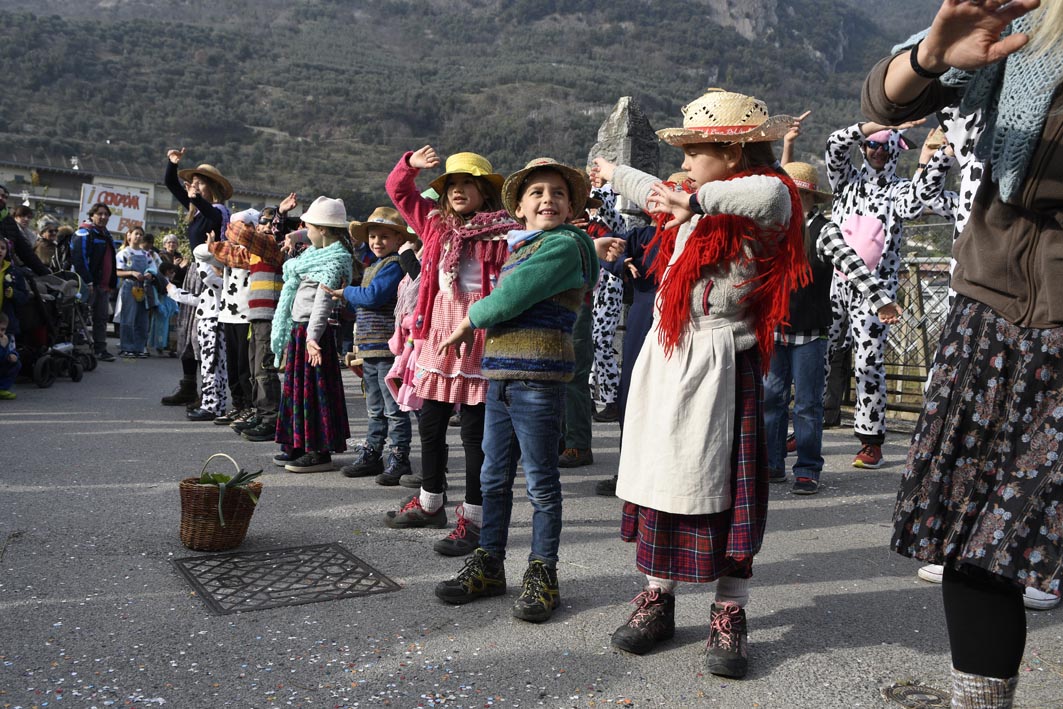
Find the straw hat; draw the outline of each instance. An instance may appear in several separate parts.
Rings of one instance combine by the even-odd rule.
[[[769,116],[765,103],[752,97],[719,89],[709,89],[705,94],[683,107],[683,128],[668,128],[657,131],[657,136],[674,147],[694,143],[717,142],[735,143],[774,141],[783,138],[794,122],[794,118],[787,115]]]
[[[320,227],[330,227],[345,228],[349,225],[344,203],[342,199],[333,199],[320,195],[300,217],[303,223]]]
[[[472,152],[461,152],[449,156],[446,161],[444,174],[431,181],[429,185],[437,194],[444,195],[446,178],[453,174],[467,174],[477,177],[483,177],[500,189],[504,179],[501,175],[494,172],[492,164],[484,157]]]
[[[396,209],[389,207],[377,207],[365,222],[351,221],[347,227],[352,240],[365,243],[368,239],[369,227],[374,226],[386,228],[408,241],[417,238],[408,231],[407,224]]]
[[[178,174],[180,178],[185,181],[191,181],[193,177],[198,176],[204,177],[216,183],[222,189],[222,194],[214,196],[221,202],[226,201],[232,197],[233,191],[231,183],[222,175],[218,169],[211,165],[203,163],[195,168],[180,170]]]
[[[818,171],[813,165],[802,162],[790,162],[783,166],[784,171],[790,176],[800,191],[811,193],[815,202],[829,202],[833,200],[833,193],[818,190],[819,175]]]
[[[680,185],[689,179],[687,172],[683,171],[679,171],[673,173],[667,177],[665,181],[674,183]]]
[[[582,214],[586,206],[590,190],[590,184],[589,179],[584,172],[575,168],[559,163],[551,158],[543,157],[532,160],[522,169],[512,174],[506,178],[501,191],[503,205],[510,214],[514,216],[518,205],[520,190],[528,175],[534,171],[543,168],[553,170],[560,174],[567,184],[569,188],[571,208],[574,216]]]
[[[928,148],[936,150],[942,147],[948,141],[941,127],[940,126],[934,128],[928,135],[926,139],[925,144]]]

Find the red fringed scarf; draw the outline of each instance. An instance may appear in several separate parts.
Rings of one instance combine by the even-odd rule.
[[[749,218],[731,214],[703,215],[694,227],[679,258],[671,264],[679,228],[665,229],[663,225],[672,218],[667,214],[655,216],[657,231],[649,248],[658,247],[658,254],[649,272],[658,282],[657,305],[660,312],[659,341],[668,357],[682,340],[691,321],[691,291],[706,267],[721,267],[738,259],[752,258],[757,274],[738,286],[754,286],[741,300],[749,308],[765,374],[769,369],[776,328],[788,320],[790,292],[810,282],[811,274],[804,248],[802,208],[797,188],[788,176],[773,168],[758,168],[734,175],[731,179],[755,175],[768,175],[780,179],[787,187],[791,202],[791,215],[788,224],[765,229]],[[746,255],[742,247],[751,245],[752,257]],[[689,183],[684,183],[684,189],[690,192]]]

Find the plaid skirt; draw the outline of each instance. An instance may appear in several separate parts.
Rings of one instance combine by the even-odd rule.
[[[422,350],[418,353],[415,394],[422,399],[454,404],[477,405],[486,401],[489,382],[482,374],[480,366],[484,351],[485,333],[483,329],[476,329],[474,343],[470,351],[459,358],[451,347],[443,356],[436,354],[440,343],[447,339],[468,314],[470,306],[482,298],[480,292],[458,292],[455,296],[448,287],[441,287],[433,300],[432,323]]]
[[[643,574],[685,582],[710,582],[727,575],[748,579],[752,574],[752,558],[760,550],[765,529],[769,492],[765,433],[763,419],[763,387],[759,353],[755,348],[736,354],[735,427],[731,460],[733,503],[731,509],[714,514],[686,515],[668,513],[628,502],[624,502],[621,526],[621,539],[636,543],[636,566]]]
[[[959,296],[951,311],[932,370],[923,411],[912,440],[894,514],[893,551],[929,563],[977,567],[1021,585],[1059,594],[1063,544],[1063,353],[1063,326],[1046,329],[1025,328],[1012,324],[981,303]]]
[[[180,304],[178,312],[176,329],[177,339],[177,352],[182,355],[188,348],[192,348],[196,360],[200,359],[200,352],[198,340],[196,322],[198,318],[196,317],[197,306],[193,305]],[[194,264],[187,268],[181,288],[197,296],[202,292],[204,285]]]
[[[296,449],[306,452],[342,452],[346,450],[346,441],[350,434],[346,405],[334,333],[330,327],[320,339],[322,364],[315,367],[308,364],[306,357],[306,323],[298,323],[293,327],[286,351],[286,365],[277,421],[276,440],[286,452]]]

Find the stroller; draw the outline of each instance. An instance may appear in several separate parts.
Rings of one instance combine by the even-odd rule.
[[[35,384],[41,388],[50,387],[58,376],[69,376],[73,382],[81,381],[84,371],[91,371],[97,367],[89,324],[88,290],[76,272],[63,271],[43,276],[36,276],[28,279],[33,298],[24,305],[19,315],[23,334],[19,350],[24,372],[30,373]]]

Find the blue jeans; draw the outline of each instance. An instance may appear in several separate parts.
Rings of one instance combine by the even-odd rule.
[[[486,403],[483,444],[484,460],[480,479],[483,497],[483,522],[481,527],[480,546],[492,555],[505,558],[513,501],[513,487],[518,459],[522,460],[529,498],[533,507],[531,552],[528,561],[539,560],[552,567],[556,566],[562,523],[562,497],[558,464],[558,446],[565,403],[565,384],[561,382],[546,382],[526,380],[491,380]]]
[[[124,279],[119,295],[121,299],[120,332],[120,347],[121,351],[138,353],[146,351],[148,338],[149,312],[145,306],[145,301],[137,302],[133,294],[133,288],[139,285],[141,288],[155,287],[151,284],[138,283],[129,279]]]
[[[765,425],[768,449],[768,468],[775,474],[785,471],[786,443],[788,411],[791,400],[791,382],[794,390],[793,424],[797,448],[797,461],[793,469],[794,476],[818,479],[823,466],[822,447],[823,413],[823,399],[825,375],[825,361],[828,345],[827,339],[820,338],[805,345],[795,346],[776,343],[769,373],[764,382]]]
[[[392,396],[384,379],[394,363],[394,358],[366,358],[363,362],[363,368],[367,414],[368,413],[367,442],[375,451],[382,451],[389,432],[392,449],[402,452],[409,453],[412,435],[412,428],[408,412],[402,411]]]

